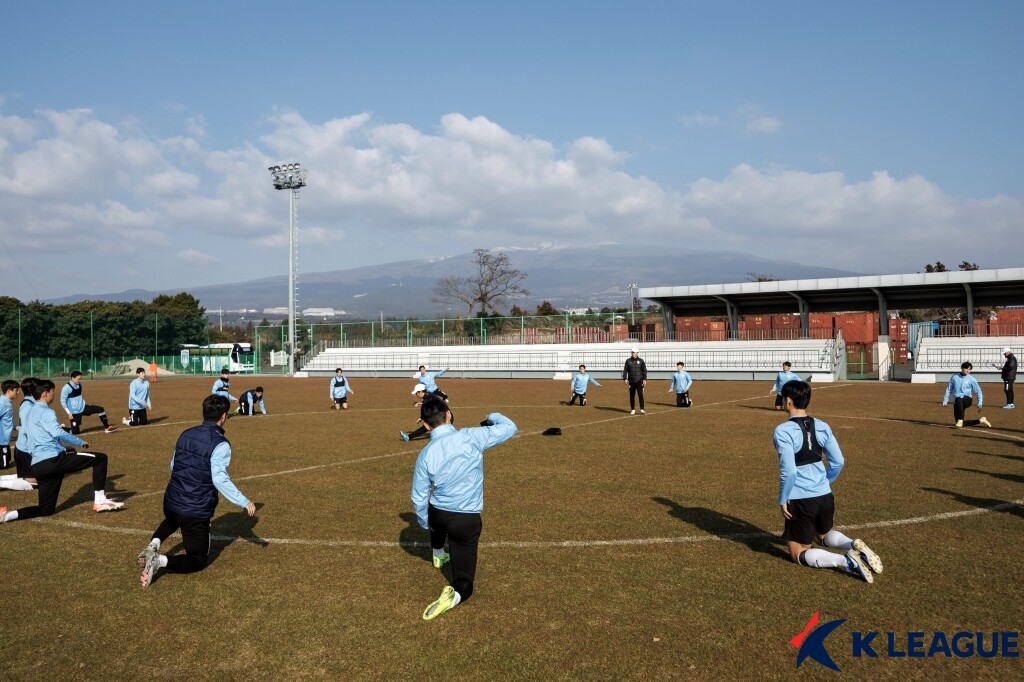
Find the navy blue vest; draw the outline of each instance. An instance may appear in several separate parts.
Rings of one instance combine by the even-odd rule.
[[[802,432],[802,441],[801,448],[795,454],[795,462],[797,466],[815,463],[821,463],[823,454],[823,449],[816,438],[814,418],[810,417],[793,417],[789,421],[794,422],[799,426]]]
[[[77,385],[70,381],[66,383],[71,389],[71,390],[68,396],[68,400],[82,396],[82,388],[81,383]]]
[[[213,451],[219,444],[228,442],[224,435],[224,431],[213,422],[205,421],[200,425],[189,429],[182,433],[176,444],[172,472],[164,497],[164,504],[166,508],[178,515],[190,518],[211,518],[219,501],[218,492],[212,481],[211,460]]]

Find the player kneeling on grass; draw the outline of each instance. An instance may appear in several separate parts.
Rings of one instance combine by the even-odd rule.
[[[244,416],[255,416],[255,408],[258,404],[261,415],[267,415],[263,399],[264,393],[262,386],[257,387],[242,394],[239,400],[239,405],[236,410],[236,414]]]
[[[879,557],[860,539],[851,539],[833,528],[834,499],[830,486],[838,477],[844,465],[844,458],[830,427],[824,422],[808,416],[806,411],[811,397],[811,386],[806,382],[796,380],[785,383],[780,392],[784,409],[790,418],[774,430],[774,443],[779,457],[780,475],[779,503],[785,522],[784,537],[794,563],[817,568],[839,568],[859,577],[869,583],[873,582],[872,572],[882,573],[883,565]],[[845,555],[812,547],[812,542],[831,548],[845,550]],[[822,455],[827,459],[828,469],[822,462]]]
[[[138,562],[142,570],[140,581],[142,587],[150,586],[158,569],[164,569],[179,573],[189,573],[202,570],[208,564],[210,547],[211,520],[219,500],[218,493],[245,510],[250,517],[254,516],[257,507],[234,486],[227,472],[231,457],[230,444],[224,435],[223,427],[231,403],[222,395],[208,395],[202,403],[203,423],[185,431],[178,437],[171,463],[171,477],[164,495],[164,519],[155,531],[150,544],[138,555]],[[185,554],[170,556],[159,554],[160,544],[180,528]]]
[[[69,474],[91,468],[94,494],[93,511],[98,512],[116,511],[123,508],[123,504],[107,499],[105,492],[108,460],[106,454],[97,452],[77,452],[76,447],[89,448],[88,442],[62,429],[50,405],[54,399],[55,385],[50,380],[39,380],[34,384],[33,393],[35,403],[29,410],[24,428],[28,434],[27,450],[31,456],[31,473],[38,483],[38,505],[8,511],[7,507],[0,507],[0,523],[52,515],[55,511],[60,490],[64,477]]]
[[[589,383],[599,387],[601,386],[592,376],[587,373],[585,365],[580,364],[578,373],[571,378],[571,386],[573,392],[568,403],[571,407],[578,399],[581,406],[586,406],[587,402],[586,395]]]
[[[336,371],[335,377],[331,379],[329,392],[332,400],[332,409],[337,410],[348,409],[348,394],[355,394],[347,378],[343,376],[343,369],[339,367]]]
[[[508,418],[498,413],[489,414],[486,426],[456,430],[452,424],[452,415],[443,400],[428,395],[421,408],[421,419],[430,433],[430,443],[420,452],[415,465],[410,496],[421,528],[429,529],[434,568],[440,568],[451,560],[452,580],[439,597],[423,611],[423,619],[432,619],[472,596],[476,568],[478,543],[482,528],[481,515],[483,507],[483,452],[511,438],[517,431],[516,425]],[[448,554],[443,550],[447,539],[449,548]]]

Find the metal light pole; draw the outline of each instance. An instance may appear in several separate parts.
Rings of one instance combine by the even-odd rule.
[[[630,320],[630,324],[633,326],[635,322],[634,317],[634,301],[633,292],[634,288],[638,288],[638,283],[629,283],[629,300]]]
[[[295,372],[295,363],[296,341],[295,337],[296,271],[297,251],[296,247],[297,229],[297,208],[298,190],[306,184],[307,171],[300,168],[300,163],[289,163],[278,166],[269,167],[275,189],[282,190],[289,190],[289,305],[288,360],[289,376],[293,376]]]

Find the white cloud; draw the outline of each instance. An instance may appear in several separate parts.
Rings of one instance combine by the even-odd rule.
[[[185,249],[177,252],[178,258],[190,265],[205,267],[216,264],[221,261],[219,259],[206,252],[199,251],[194,249]]]
[[[73,253],[90,263],[93,293],[143,286],[154,288],[206,282],[185,282],[174,264],[218,265],[208,281],[242,280],[256,267],[270,274],[286,269],[288,193],[272,189],[267,165],[296,160],[309,170],[309,186],[299,192],[300,270],[314,271],[465,251],[480,247],[636,240],[649,243],[671,242],[695,248],[732,249],[862,271],[917,271],[926,261],[966,258],[988,268],[1007,264],[1014,255],[989,245],[1014,242],[1024,224],[1022,201],[1002,196],[968,199],[953,197],[923,177],[896,178],[883,171],[853,182],[839,172],[814,173],[739,164],[723,178],[703,178],[679,190],[621,170],[629,154],[596,137],[580,137],[561,148],[548,141],[512,132],[487,118],[448,114],[429,132],[401,123],[378,123],[366,112],[316,124],[291,111],[274,114],[260,139],[229,148],[213,148],[199,117],[185,123],[185,135],[157,139],[136,122],[109,123],[88,110],[41,111],[31,118],[0,117],[0,227],[8,244],[29,269],[51,267],[54,260]],[[750,107],[732,112],[732,120],[768,133],[779,130],[778,120]],[[125,260],[148,263],[134,277],[125,271]],[[152,256],[163,249],[178,256],[165,261]],[[210,262],[211,253],[232,255]],[[56,289],[44,295],[75,293]]]
[[[721,125],[721,121],[719,117],[715,115],[706,115],[700,112],[696,112],[692,114],[684,115],[679,117],[680,122],[685,126],[690,127],[698,127],[702,128],[717,127]]]
[[[753,116],[747,119],[746,128],[746,132],[765,134],[773,134],[779,131],[782,125],[781,121],[778,118],[770,116]]]

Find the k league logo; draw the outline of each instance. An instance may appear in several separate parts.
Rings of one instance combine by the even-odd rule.
[[[911,631],[903,632],[866,630],[852,632],[849,639],[850,655],[854,658],[877,659],[952,658],[1019,658],[1019,630],[979,631],[975,630],[945,631]],[[846,623],[846,619],[838,619],[819,625],[819,612],[815,612],[803,630],[789,641],[798,651],[796,662],[797,669],[809,658],[829,669],[842,672],[825,647],[825,639],[840,626]]]
[[[810,658],[822,665],[838,672],[842,671],[829,655],[824,643],[825,638],[846,621],[846,619],[833,620],[816,628],[819,621],[819,612],[815,612],[803,630],[790,640],[790,644],[798,650],[796,665],[798,669],[806,659]]]

